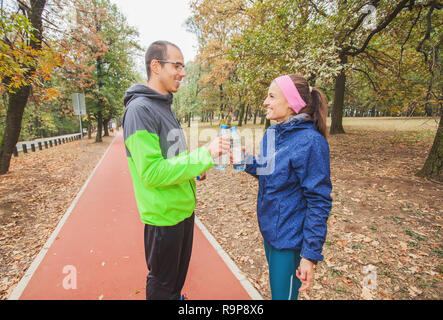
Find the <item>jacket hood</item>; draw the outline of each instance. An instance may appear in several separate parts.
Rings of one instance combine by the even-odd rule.
[[[126,108],[131,100],[132,101],[134,98],[141,97],[146,97],[152,99],[157,100],[160,102],[170,105],[172,104],[173,97],[172,93],[169,93],[165,95],[161,94],[145,85],[143,85],[137,84],[132,86],[125,92],[124,99],[124,104]]]
[[[271,127],[279,131],[290,131],[300,129],[310,129],[314,128],[314,124],[313,120],[297,119],[295,119],[287,123],[279,124],[275,124],[275,125]]]

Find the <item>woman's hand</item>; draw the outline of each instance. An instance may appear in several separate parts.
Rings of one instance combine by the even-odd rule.
[[[300,262],[300,264],[296,272],[296,276],[302,281],[302,285],[299,290],[299,292],[300,292],[304,291],[310,287],[314,274],[314,263],[304,258],[302,258]]]
[[[242,152],[242,160],[246,158],[247,156],[246,149],[243,145],[241,148]],[[234,153],[230,152],[230,164],[233,164],[234,163],[233,154]]]

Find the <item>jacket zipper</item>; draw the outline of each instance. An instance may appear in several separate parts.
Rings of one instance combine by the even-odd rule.
[[[278,133],[277,136],[275,143],[275,153],[277,153],[278,149],[278,143],[281,133],[281,131],[279,127],[276,128],[276,129]],[[261,200],[261,203],[264,196],[265,186],[264,183],[265,185],[265,179],[263,177],[262,189],[260,202]],[[275,162],[275,159],[274,160]]]

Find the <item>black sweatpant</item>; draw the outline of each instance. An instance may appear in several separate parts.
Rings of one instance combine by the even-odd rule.
[[[186,277],[192,250],[194,223],[194,212],[190,217],[173,226],[161,226],[145,225],[144,233],[145,251],[146,262],[149,272],[147,276],[146,289],[146,300],[179,300]]]

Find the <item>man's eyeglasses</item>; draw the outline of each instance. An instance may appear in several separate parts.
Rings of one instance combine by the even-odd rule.
[[[174,64],[177,71],[180,72],[183,70],[186,70],[184,64],[180,62],[176,62],[164,60],[157,60],[162,63],[167,63]]]

